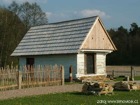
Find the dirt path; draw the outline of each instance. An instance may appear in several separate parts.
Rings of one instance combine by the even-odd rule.
[[[55,93],[66,92],[81,91],[82,89],[82,84],[74,84],[70,85],[58,86],[52,86],[42,87],[38,87],[25,89],[15,90],[1,91],[0,94],[0,100],[12,98],[21,97],[27,96],[38,95],[44,94]]]

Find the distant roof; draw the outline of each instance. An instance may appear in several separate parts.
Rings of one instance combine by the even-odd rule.
[[[54,23],[49,24],[45,25],[38,26],[32,27],[30,29],[23,38],[17,47],[12,54],[12,56],[19,56],[34,55],[38,55],[57,54],[64,54],[77,53],[81,45],[89,31],[95,21],[97,17],[98,16],[93,16],[95,17],[91,17],[79,19],[66,21]]]

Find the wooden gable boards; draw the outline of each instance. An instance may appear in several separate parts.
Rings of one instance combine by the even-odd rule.
[[[80,48],[80,50],[110,50],[114,51],[112,50],[117,50],[117,49],[114,44],[105,28],[104,27],[99,17],[98,17],[91,28],[85,39],[82,44]]]

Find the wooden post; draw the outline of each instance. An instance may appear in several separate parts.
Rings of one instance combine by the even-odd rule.
[[[61,66],[61,84],[64,85],[64,78],[65,80],[64,75],[64,66]]]
[[[21,89],[22,77],[22,75],[21,71],[18,71],[18,89]]]
[[[4,72],[4,68],[2,66],[1,71],[1,75],[2,73],[1,77],[2,81],[1,82],[3,87],[4,85],[4,74],[3,76]]]
[[[134,77],[138,75],[135,74],[137,74],[136,70],[134,70]]]
[[[133,69],[132,65],[131,68],[131,78],[130,78],[133,82],[134,80]]]
[[[72,64],[69,68],[69,81],[72,82],[73,81],[72,72]]]
[[[127,82],[129,82],[130,78],[129,80],[129,76],[127,76]]]
[[[114,78],[115,74],[115,71],[113,69],[112,71],[112,75]]]

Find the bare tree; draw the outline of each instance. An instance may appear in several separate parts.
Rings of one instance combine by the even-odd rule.
[[[42,12],[41,8],[36,4],[38,3],[33,3],[31,7],[31,26],[40,25],[48,23],[47,22],[47,18],[45,13],[43,12]]]
[[[31,26],[33,26],[45,24],[47,24],[47,21],[48,23],[46,12],[45,14],[37,3],[33,3],[31,4],[28,2],[22,3],[24,4],[19,5],[15,2],[13,2],[8,8],[8,9],[16,14],[17,14],[24,24],[26,28],[27,31]]]
[[[14,1],[13,1],[9,7],[8,8],[8,9],[17,15],[19,15],[20,11],[19,5]]]

